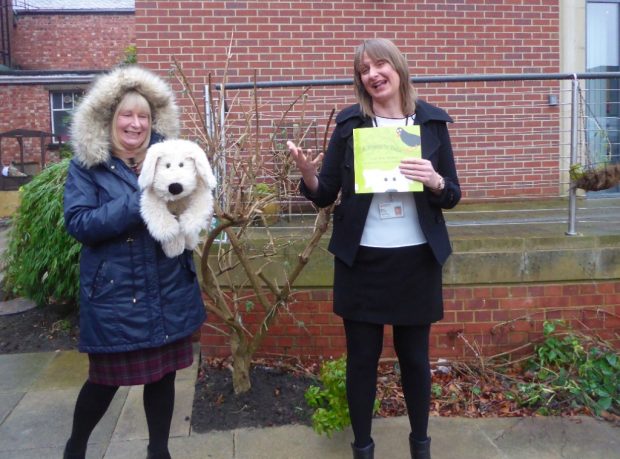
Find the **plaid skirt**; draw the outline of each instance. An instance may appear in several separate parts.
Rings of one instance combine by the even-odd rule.
[[[193,361],[192,335],[160,347],[126,352],[114,353],[88,354],[89,360],[89,381],[98,384],[113,386],[121,386],[142,385],[158,381],[167,374],[190,366]]]

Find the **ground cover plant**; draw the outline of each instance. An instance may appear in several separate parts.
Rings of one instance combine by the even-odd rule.
[[[620,424],[620,357],[617,350],[600,338],[573,330],[563,321],[549,321],[544,323],[544,334],[541,341],[533,344],[531,353],[516,359],[479,358],[475,361],[435,362],[433,366],[431,413],[442,416],[487,417],[493,416],[510,417],[537,415],[592,415]],[[317,386],[311,385],[305,394],[309,405],[315,409],[312,418],[312,426],[317,433],[329,435],[348,426],[344,377],[344,359],[324,362],[320,367]],[[406,414],[397,362],[384,362],[380,365],[377,398],[377,415],[385,417]]]
[[[572,330],[562,321],[544,323],[544,341],[536,346],[534,356],[527,361],[524,368],[529,380],[518,384],[516,395],[520,404],[533,407],[539,414],[559,414],[566,408],[578,410],[590,411],[598,415],[609,413],[620,414],[620,359],[617,352],[605,342]]]
[[[320,434],[326,434],[329,438],[335,431],[340,431],[350,425],[349,409],[346,397],[346,355],[336,359],[323,362],[320,368],[316,383],[309,386],[304,395],[307,403],[314,411],[311,417],[313,429]],[[380,400],[375,398],[374,412],[378,413],[380,406]]]

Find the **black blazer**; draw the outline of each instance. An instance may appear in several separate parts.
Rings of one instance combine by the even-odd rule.
[[[362,115],[359,105],[353,105],[340,112],[336,118],[336,126],[330,140],[318,178],[319,186],[315,193],[309,192],[302,179],[300,186],[301,193],[319,207],[325,207],[335,202],[340,192],[340,201],[334,209],[332,236],[328,247],[329,251],[349,266],[353,265],[359,246],[373,194],[354,194],[354,181],[353,128],[372,127],[372,119]],[[414,194],[420,225],[436,259],[440,265],[444,263],[452,251],[442,209],[452,208],[459,202],[461,195],[449,134],[446,123],[454,121],[446,112],[418,98],[416,102],[416,114],[415,123],[420,125],[422,157],[431,161],[435,169],[445,180],[445,187],[440,195],[436,195],[427,188]]]

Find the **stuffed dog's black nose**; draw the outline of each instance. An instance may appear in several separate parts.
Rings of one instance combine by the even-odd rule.
[[[174,195],[181,194],[179,193],[183,192],[183,186],[179,183],[173,183],[169,185],[168,189],[171,194]]]

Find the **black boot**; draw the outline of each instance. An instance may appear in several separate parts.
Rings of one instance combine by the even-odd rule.
[[[374,459],[374,451],[375,445],[371,438],[371,443],[367,446],[363,448],[357,448],[352,442],[351,446],[353,451],[353,459]]]
[[[429,437],[424,441],[419,441],[414,439],[410,433],[409,438],[410,450],[412,459],[431,459],[430,446],[431,442],[431,438]]]
[[[170,452],[166,449],[165,451],[155,452],[151,451],[150,448],[147,448],[147,459],[171,459]]]

